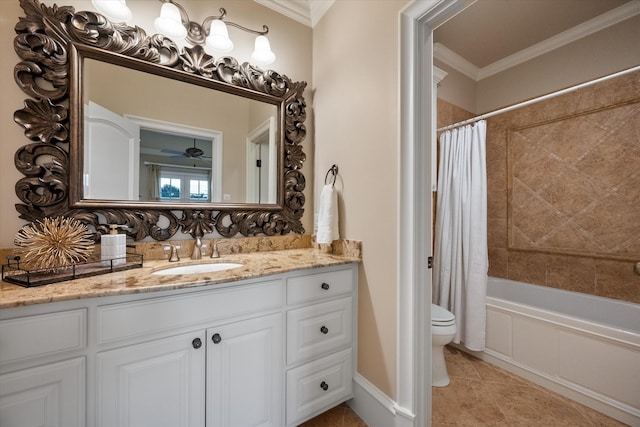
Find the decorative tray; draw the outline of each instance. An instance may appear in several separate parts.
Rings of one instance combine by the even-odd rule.
[[[2,280],[14,284],[25,287],[34,287],[81,278],[95,276],[120,271],[143,267],[143,254],[127,253],[125,257],[108,260],[91,260],[86,262],[59,267],[39,269],[22,269],[20,265],[19,257],[7,256],[8,263],[2,266]]]

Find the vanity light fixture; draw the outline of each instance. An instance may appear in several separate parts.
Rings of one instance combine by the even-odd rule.
[[[217,53],[229,53],[233,48],[233,43],[228,35],[228,25],[256,35],[254,51],[251,56],[256,63],[267,66],[275,61],[275,55],[271,50],[269,41],[266,36],[269,30],[268,25],[263,25],[263,31],[250,29],[226,20],[226,9],[219,8],[220,16],[207,16],[201,24],[191,21],[184,7],[173,0],[158,0],[163,3],[159,17],[154,22],[156,30],[175,41],[184,39],[193,45],[205,45]]]
[[[91,2],[96,9],[108,18],[114,21],[121,22],[125,22],[131,20],[132,14],[130,10],[126,4],[126,0],[91,0]]]

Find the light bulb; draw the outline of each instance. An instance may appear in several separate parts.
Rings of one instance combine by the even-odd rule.
[[[125,22],[131,20],[132,14],[130,10],[127,6],[125,0],[92,0],[93,6],[100,12],[108,18],[114,21],[121,22]]]
[[[226,53],[232,51],[234,46],[233,43],[228,36],[228,30],[226,24],[222,21],[218,19],[211,21],[210,32],[206,39],[206,44],[214,51],[220,53]]]
[[[263,35],[256,36],[254,47],[255,45],[254,51],[251,56],[253,60],[260,64],[268,65],[274,62],[276,58],[275,54],[271,50],[269,41],[267,37]]]
[[[187,36],[187,31],[182,22],[179,10],[177,6],[171,3],[164,3],[161,8],[160,16],[154,20],[154,26],[159,32],[172,39],[183,39]]]

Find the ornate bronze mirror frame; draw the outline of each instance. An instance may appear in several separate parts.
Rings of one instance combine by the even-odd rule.
[[[33,142],[19,148],[15,155],[15,167],[25,176],[16,183],[16,193],[22,203],[15,206],[22,219],[34,221],[47,217],[73,217],[94,228],[96,240],[108,230],[107,224],[120,224],[129,227],[128,234],[137,241],[149,236],[157,240],[166,240],[180,230],[197,238],[216,231],[222,236],[231,237],[239,233],[245,236],[305,233],[300,220],[303,214],[305,179],[301,171],[305,158],[301,145],[305,135],[306,105],[303,96],[306,82],[293,82],[287,77],[270,70],[264,71],[247,63],[241,65],[232,57],[213,58],[200,46],[180,48],[171,40],[161,35],[148,36],[141,28],[111,22],[99,13],[88,11],[76,12],[73,7],[41,4],[36,0],[19,0],[26,15],[16,25],[14,47],[21,60],[15,67],[14,76],[18,85],[30,98],[26,99],[24,108],[15,112],[14,120],[25,129],[25,135]],[[125,66],[131,66],[154,74],[245,97],[275,103],[278,108],[278,196],[276,205],[239,204],[235,205],[218,204],[179,206],[150,202],[102,201],[91,204],[77,204],[74,195],[79,191],[74,185],[82,172],[82,103],[79,94],[81,86],[82,55]]]

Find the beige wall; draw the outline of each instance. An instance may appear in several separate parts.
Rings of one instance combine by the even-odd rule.
[[[434,65],[447,73],[443,80],[438,84],[437,95],[438,99],[441,99],[475,114],[476,110],[477,96],[476,92],[477,88],[477,82],[454,68],[434,58]],[[444,119],[443,124],[438,124],[439,128],[456,122],[447,122],[445,118],[449,116],[438,114],[438,118]]]
[[[14,184],[23,176],[15,169],[13,158],[15,151],[29,142],[23,134],[23,129],[13,121],[13,112],[22,108],[26,96],[17,86],[13,77],[13,70],[19,59],[13,48],[15,33],[14,28],[19,18],[24,15],[18,0],[2,0],[0,4],[0,50],[3,54],[3,59],[0,63],[0,198],[0,248],[11,248],[15,234],[25,222],[19,219],[14,205],[21,202],[15,195]],[[270,67],[296,81],[307,81],[309,85],[305,93],[308,106],[312,105],[311,79],[312,29],[251,1],[205,1],[183,0],[182,4],[186,7],[192,20],[201,22],[206,16],[217,13],[219,7],[226,7],[228,19],[250,28],[261,28],[264,23],[270,27],[269,37],[277,59]],[[303,146],[307,159],[303,171],[307,180],[305,214],[302,219],[304,228],[311,234],[313,227],[313,122],[308,118],[305,123],[308,131]],[[145,29],[148,34],[154,34],[153,19],[159,14],[160,3],[156,1],[140,0],[128,0],[127,3],[133,12],[135,24]],[[231,54],[241,62],[249,61],[253,45],[253,36],[230,27],[230,36],[234,41],[236,48]],[[94,10],[89,0],[61,0],[55,4],[73,6],[77,10]],[[55,1],[45,0],[46,5],[52,6]]]
[[[311,29],[249,1],[230,3],[183,0],[193,18],[202,17],[221,6],[226,6],[229,19],[257,29],[265,22],[270,26],[269,37],[278,59],[271,67],[295,80],[310,82],[305,94],[307,105],[307,137],[303,145],[307,158],[303,171],[307,179],[305,214],[302,220],[307,233],[313,233],[314,189],[317,195],[327,169],[335,162],[341,168],[337,185],[341,193],[341,236],[364,242],[364,261],[360,271],[359,295],[359,371],[391,398],[395,397],[396,367],[396,345],[398,189],[398,51],[399,43],[398,12],[409,0],[376,0],[374,8],[370,0],[338,0],[313,31],[313,85],[311,67]],[[13,191],[14,182],[22,176],[14,168],[13,155],[17,148],[27,143],[22,128],[13,122],[13,112],[21,108],[25,96],[13,81],[13,68],[19,59],[13,50],[14,25],[23,14],[17,0],[0,1],[0,48],[7,59],[0,64],[0,155],[0,247],[10,247],[16,232],[24,222],[19,219],[13,205],[19,202]],[[156,1],[128,0],[138,25],[153,33],[151,24],[153,17],[145,10]],[[236,46],[251,46],[251,40],[230,28]],[[92,9],[89,1],[67,0],[59,3],[75,6],[77,10]],[[242,61],[248,60],[250,48],[233,53]]]
[[[340,235],[363,242],[363,261],[359,278],[358,371],[383,392],[392,398],[396,396],[397,284],[399,152],[398,101],[399,93],[398,76],[399,35],[398,12],[409,2],[394,0],[337,0],[314,29],[313,70],[317,182],[314,190],[317,198],[326,171],[335,163],[339,166],[340,176],[336,185],[341,192],[340,213]]]

